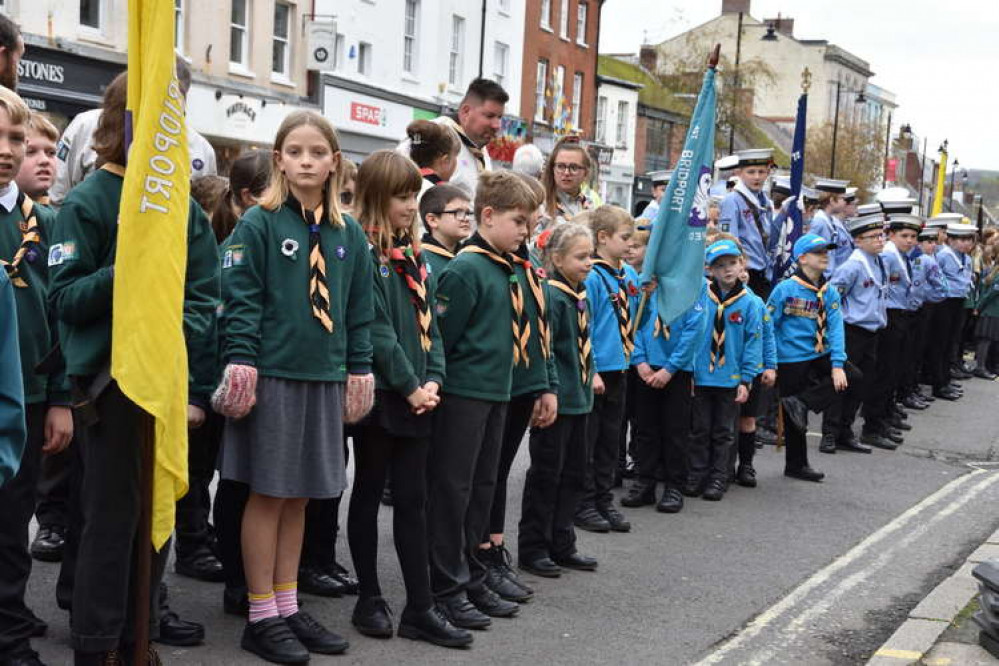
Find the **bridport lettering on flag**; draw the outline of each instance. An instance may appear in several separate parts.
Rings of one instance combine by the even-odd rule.
[[[684,149],[681,154],[673,174],[676,184],[670,204],[670,210],[678,213],[682,213],[685,202],[693,156],[693,151]]]
[[[167,155],[169,150],[180,145],[179,137],[182,131],[183,116],[177,103],[182,103],[182,96],[175,80],[171,80],[163,104],[165,108],[161,113],[159,120],[159,128],[154,137],[153,144],[157,153],[150,158],[149,163],[151,169],[159,175],[147,175],[144,184],[144,194],[140,201],[139,212],[144,213],[151,209],[164,214],[168,212],[166,205],[154,201],[151,197],[161,197],[169,202],[170,196],[170,189],[175,184],[170,176],[175,173],[177,164]]]

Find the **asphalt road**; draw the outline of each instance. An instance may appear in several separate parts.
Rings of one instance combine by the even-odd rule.
[[[915,429],[896,453],[820,455],[815,437],[810,438],[812,464],[828,474],[822,485],[784,479],[782,454],[767,446],[757,458],[758,489],[733,488],[720,504],[691,499],[682,513],[666,517],[650,508],[626,511],[634,526],[630,535],[580,533],[580,550],[600,559],[598,573],[570,573],[555,581],[528,577],[537,594],[514,620],[496,620],[467,651],[451,651],[397,638],[381,641],[360,636],[349,624],[353,598],[330,600],[306,597],[309,611],[352,641],[347,656],[312,658],[316,664],[384,664],[402,661],[413,664],[695,664],[862,664],[895,629],[908,611],[999,525],[999,384],[969,379],[964,400],[935,406],[910,418]],[[221,612],[221,586],[201,583],[169,574],[171,604],[183,617],[207,624],[207,644],[193,649],[159,648],[165,664],[217,665],[264,663],[237,648],[242,622]],[[55,607],[53,590],[58,565],[38,564],[29,589],[29,603],[51,626],[48,637],[35,643],[48,664],[70,664],[67,617]],[[405,600],[390,535],[389,509],[384,509],[381,566],[385,595],[398,614]],[[525,445],[512,473],[509,540],[514,543],[521,487],[528,460]]]

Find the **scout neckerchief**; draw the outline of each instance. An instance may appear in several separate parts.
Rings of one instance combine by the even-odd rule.
[[[289,194],[287,202],[290,208],[301,214],[303,219],[309,227],[309,300],[313,315],[328,332],[333,333],[334,327],[330,310],[330,297],[326,273],[326,261],[322,251],[320,230],[321,224],[325,218],[322,204],[314,211],[307,210],[303,204],[295,199],[293,195]]]
[[[762,212],[761,208],[766,205],[759,198],[755,201],[750,198],[750,194],[755,198],[760,197],[762,193],[751,192],[745,184],[740,179],[736,185],[735,191],[744,201],[749,207],[757,230],[765,248],[769,246],[769,233],[764,228],[762,220]]]
[[[421,239],[421,248],[426,251],[450,260],[455,257],[455,253],[447,249],[428,232]]]
[[[547,359],[550,355],[550,333],[546,315],[545,299],[539,278],[531,261],[526,244],[522,244],[518,250],[510,255],[513,262],[522,266],[525,272],[529,286],[535,301],[537,315],[539,339],[541,345],[543,358]]]
[[[608,287],[608,294],[617,318],[622,345],[626,356],[630,356],[634,348],[634,345],[631,328],[629,302],[624,269],[616,269],[607,261],[595,255],[593,259],[593,265],[595,269],[604,269],[600,273],[605,274],[616,282],[616,289]],[[602,278],[602,282],[607,286],[607,280]]]
[[[389,258],[397,273],[403,276],[410,292],[413,305],[415,309],[419,332],[421,347],[425,352],[431,350],[431,329],[432,317],[426,291],[426,281],[427,275],[425,266],[420,259],[420,253],[413,248],[411,235],[404,233],[392,237],[393,246],[389,253]]]
[[[814,347],[814,351],[820,354],[824,353],[826,342],[825,342],[827,323],[827,316],[825,304],[825,295],[830,283],[824,282],[820,276],[821,287],[814,286],[803,273],[799,270],[790,278],[800,285],[816,294],[818,306],[816,314],[816,341]]]
[[[15,206],[21,211],[22,219],[20,226],[22,237],[21,243],[10,262],[0,259],[0,263],[6,271],[14,288],[25,288],[29,285],[20,273],[20,265],[26,255],[41,242],[41,235],[34,204],[24,193],[19,191],[17,197]]]
[[[713,327],[710,354],[709,371],[713,373],[716,367],[723,367],[725,363],[725,310],[732,305],[746,293],[744,285],[738,281],[733,289],[724,300],[717,282],[712,281],[708,291],[708,295],[717,307]]]
[[[654,320],[653,331],[653,337],[661,337],[665,340],[669,341],[671,332],[669,326],[663,326],[661,321],[657,315]]]
[[[587,296],[585,288],[578,292],[572,289],[561,275],[556,274],[549,280],[549,284],[569,296],[575,303],[577,315],[577,350],[582,382],[585,386],[589,380],[590,368],[591,344],[589,336],[589,327],[587,313]]]
[[[420,168],[420,173],[422,177],[433,185],[435,185],[446,182],[432,169],[428,168]]]
[[[523,364],[528,367],[530,360],[527,352],[527,342],[530,336],[530,322],[526,319],[523,298],[513,265],[509,259],[499,254],[476,232],[459,253],[469,252],[483,255],[501,268],[507,273],[512,309],[513,354],[514,365]]]

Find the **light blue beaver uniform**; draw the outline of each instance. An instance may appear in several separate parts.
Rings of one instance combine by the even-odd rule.
[[[734,300],[725,306],[722,313],[725,335],[723,344],[724,364],[716,363],[712,369],[711,350],[716,317],[720,304],[709,296],[705,303],[705,324],[700,345],[694,360],[694,382],[696,386],[709,386],[727,388],[734,388],[741,384],[750,385],[752,379],[763,372],[763,323],[765,307],[761,299],[746,288],[742,286]],[[731,293],[722,296],[732,298]]]
[[[832,284],[826,285],[824,278],[820,286],[813,285],[799,274],[779,283],[772,292],[767,305],[774,330],[777,347],[777,356],[780,363],[792,363],[809,361],[831,353],[832,367],[842,368],[846,360],[845,336],[842,307],[839,292]],[[822,346],[817,350],[817,341],[820,293],[826,321],[825,335]]]

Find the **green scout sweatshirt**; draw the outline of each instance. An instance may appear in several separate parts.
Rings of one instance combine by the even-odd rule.
[[[578,323],[579,301],[549,283],[545,285],[557,377],[558,414],[573,415],[590,413],[593,406],[592,380],[593,376],[593,360],[591,352],[587,382],[583,383],[579,357],[578,339],[579,327]],[[588,302],[583,298],[582,305],[588,309]],[[553,280],[559,277],[553,276]]]
[[[35,367],[56,346],[58,338],[56,328],[50,318],[48,305],[49,275],[47,266],[48,240],[55,214],[48,208],[35,204],[19,192],[14,208],[8,212],[0,203],[0,259],[10,264],[21,246],[25,221],[24,210],[26,201],[33,206],[39,228],[40,242],[30,244],[18,266],[18,272],[12,283],[18,318],[19,346],[24,389],[25,404],[47,403],[59,405],[69,405],[68,383],[63,373],[51,376],[36,373]]]
[[[333,332],[328,332],[313,314],[310,299],[309,228],[296,201],[291,196],[274,212],[255,206],[247,211],[237,226],[222,257],[225,342],[223,348],[225,362],[255,365],[260,375],[300,381],[344,382],[348,374],[366,374],[371,372],[372,350],[369,327],[374,317],[372,290],[373,271],[367,240],[360,226],[347,215],[342,226],[335,226],[327,220],[320,225],[320,244],[325,261]]]
[[[460,252],[438,279],[436,309],[444,347],[448,379],[445,393],[484,401],[507,402],[511,395],[513,356],[512,308],[510,292],[510,272],[484,255],[472,252]],[[496,253],[477,233],[468,241]]]
[[[425,351],[421,347],[416,312],[404,275],[397,272],[390,262],[383,263],[373,251],[372,257],[375,273],[375,318],[371,330],[376,387],[396,392],[405,398],[428,381],[433,381],[443,388],[445,374],[443,345],[433,307],[436,290],[436,279],[429,273],[425,282],[427,302],[431,304],[431,350]],[[420,254],[421,260],[427,258],[425,253]]]
[[[52,274],[49,302],[59,323],[60,340],[69,375],[86,377],[97,374],[110,363],[113,291],[113,271],[116,249],[119,210],[123,178],[102,168],[95,172],[70,192],[57,216],[48,255],[48,265]],[[211,321],[219,300],[219,267],[212,228],[200,206],[191,198],[187,225],[188,243],[184,307],[184,333],[188,346],[189,400],[201,402],[214,382],[211,367],[200,367],[200,345],[212,345]]]
[[[428,274],[435,275],[439,282],[442,273],[453,258],[454,254],[445,248],[428,232],[424,234],[421,240],[421,244],[423,248],[423,255]]]

